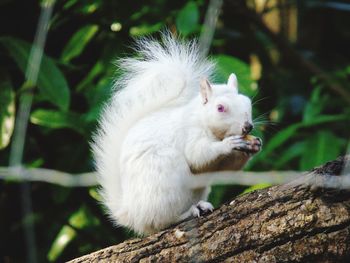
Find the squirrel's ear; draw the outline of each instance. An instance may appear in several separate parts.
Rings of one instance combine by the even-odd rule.
[[[206,104],[208,101],[212,93],[212,88],[208,80],[204,78],[200,82],[200,87],[201,95],[203,100],[203,104]]]
[[[233,89],[238,93],[238,83],[236,75],[233,73],[231,73],[228,79],[227,86]]]

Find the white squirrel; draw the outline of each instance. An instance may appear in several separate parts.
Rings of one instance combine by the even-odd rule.
[[[138,41],[138,58],[121,59],[120,66],[125,73],[114,83],[115,93],[103,111],[99,127],[92,146],[104,205],[107,207],[110,216],[116,224],[128,227],[140,234],[153,233],[190,216],[200,216],[202,212],[213,211],[213,206],[206,200],[210,189],[209,185],[194,187],[189,181],[202,172],[225,170],[240,170],[250,156],[260,150],[261,140],[251,135],[252,141],[242,138],[252,130],[251,99],[238,93],[236,76],[231,74],[226,84],[210,84],[206,78],[212,75],[214,67],[213,63],[201,57],[195,42],[180,41],[169,35],[163,35],[163,43],[147,38]]]

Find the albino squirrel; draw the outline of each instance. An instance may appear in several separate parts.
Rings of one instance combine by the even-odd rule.
[[[120,60],[120,66],[124,72],[114,85],[115,93],[105,108],[100,121],[100,127],[94,138],[93,150],[103,202],[115,224],[125,226],[140,234],[150,234],[191,216],[200,216],[202,212],[213,211],[213,206],[206,200],[210,190],[209,186],[194,186],[188,182],[203,172],[223,170],[240,170],[251,155],[259,151],[261,147],[261,140],[253,136],[244,137],[252,130],[251,99],[238,93],[238,86],[236,76],[231,74],[226,84],[210,84],[206,77],[212,76],[214,64],[200,56],[196,43],[177,40],[168,35],[163,35],[162,43],[146,38],[138,41],[138,57]]]

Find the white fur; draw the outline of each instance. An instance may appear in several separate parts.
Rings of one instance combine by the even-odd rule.
[[[233,169],[239,169],[248,159],[241,158],[242,154],[233,149],[242,146],[242,140],[237,135],[242,135],[242,128],[245,122],[251,122],[251,103],[248,97],[238,94],[236,75],[230,76],[228,84],[212,85],[200,84],[201,79],[212,74],[213,64],[205,59],[201,59],[194,42],[186,43],[165,35],[162,44],[150,39],[144,39],[138,42],[138,51],[141,58],[131,58],[122,60],[120,66],[125,71],[115,84],[115,93],[105,108],[100,121],[100,127],[94,138],[93,149],[103,201],[111,217],[117,224],[126,226],[141,234],[154,232],[188,216],[198,214],[198,210],[194,209],[193,205],[205,210],[212,210],[212,206],[205,201],[209,192],[209,188],[191,189],[187,180],[194,176],[194,171],[200,172],[215,169],[213,165],[222,157],[230,156],[234,164],[239,159],[242,163]],[[225,106],[225,112],[218,112],[217,108],[219,104]],[[222,134],[222,138],[217,137],[217,133]]]

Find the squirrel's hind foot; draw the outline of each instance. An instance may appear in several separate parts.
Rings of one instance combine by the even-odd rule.
[[[209,212],[213,212],[214,208],[212,204],[209,202],[201,200],[201,201],[198,202],[196,206],[200,211],[200,215],[203,215],[208,213]]]
[[[190,217],[198,217],[202,216],[211,212],[213,212],[214,208],[212,204],[209,202],[208,202],[201,200],[196,205],[192,205],[189,210],[184,213],[179,217],[179,221],[181,221]]]

